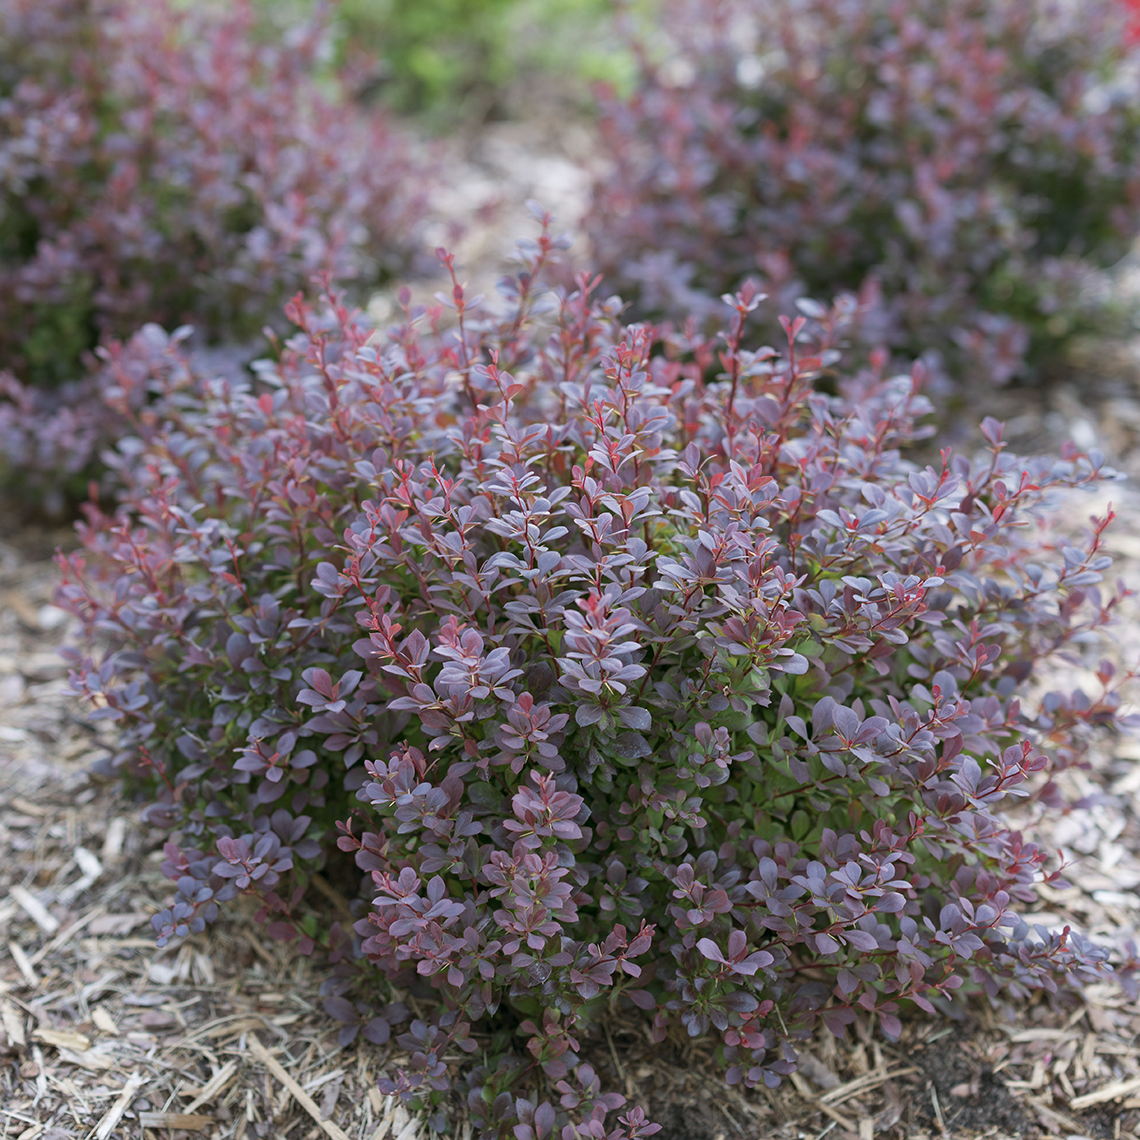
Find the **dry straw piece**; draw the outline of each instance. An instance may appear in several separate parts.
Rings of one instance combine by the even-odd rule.
[[[249,1050],[285,1087],[297,1102],[332,1140],[349,1140],[347,1134],[331,1120],[323,1119],[318,1106],[259,1041],[252,1034],[248,1040]]]

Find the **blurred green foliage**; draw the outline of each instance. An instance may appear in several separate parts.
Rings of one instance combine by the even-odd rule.
[[[421,116],[430,125],[443,130],[462,120],[482,120],[516,113],[517,102],[556,95],[587,101],[591,82],[603,80],[622,90],[631,87],[636,68],[622,38],[614,34],[619,13],[643,19],[653,0],[337,0],[329,5],[335,31],[334,60],[354,77],[359,97],[380,102],[401,113]],[[258,0],[267,18],[280,25],[312,13],[320,0]]]
[[[376,84],[386,101],[400,111],[421,111],[493,103],[512,74],[511,35],[517,0],[343,0],[338,15],[344,34],[343,51],[375,53],[381,66],[376,71]]]

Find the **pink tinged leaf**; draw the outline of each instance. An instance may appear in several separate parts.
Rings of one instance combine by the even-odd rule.
[[[716,943],[708,938],[702,938],[697,943],[697,948],[704,957],[719,964],[725,964],[725,959]]]
[[[845,1027],[853,1023],[857,1019],[854,1010],[843,1008],[837,1009],[827,1009],[822,1012],[822,1019],[827,1029],[835,1036],[841,1038],[845,1036]]]
[[[342,1022],[356,1022],[357,1014],[354,1004],[343,997],[326,997],[322,1004],[327,1014],[335,1020]]]
[[[901,1035],[902,1027],[900,1019],[896,1016],[890,1013],[880,1012],[879,1017],[880,1026],[887,1037],[892,1040],[898,1040]]]
[[[553,1132],[555,1121],[555,1110],[548,1101],[543,1101],[536,1110],[534,1116],[534,1125],[538,1140],[543,1140]]]

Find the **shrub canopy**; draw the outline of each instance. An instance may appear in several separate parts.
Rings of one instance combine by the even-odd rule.
[[[110,461],[123,490],[114,512],[89,507],[81,552],[63,559],[61,600],[110,651],[75,661],[74,684],[124,730],[115,765],[153,800],[143,818],[172,830],[165,866],[178,898],[154,923],[162,941],[201,929],[239,891],[259,896],[273,936],[356,955],[419,990],[426,1014],[398,1038],[414,1060],[389,1089],[436,1105],[433,1126],[445,1125],[448,1085],[463,1091],[482,1134],[606,1136],[604,1117],[621,1103],[579,1058],[579,1038],[613,1010],[650,1019],[655,1036],[716,1034],[731,1082],[777,1084],[818,1018],[836,1034],[860,1017],[895,1037],[903,1009],[946,1010],[959,989],[1017,996],[1102,970],[1105,954],[1073,935],[1028,928],[1017,913],[1059,869],[1002,814],[1019,797],[1058,802],[1052,773],[1081,761],[1090,732],[1119,720],[1111,666],[1101,666],[1099,693],[1053,693],[1029,707],[1018,696],[1046,662],[1081,657],[1122,594],[1101,592],[1103,518],[1082,544],[1047,535],[1041,511],[1049,493],[1104,478],[1100,458],[1070,449],[1057,461],[1015,459],[989,420],[982,452],[917,467],[899,449],[926,434],[921,365],[906,375],[844,368],[839,350],[856,303],[804,304],[775,348],[758,345],[749,330],[763,300],[750,287],[726,298],[720,337],[622,321],[622,304],[584,275],[573,290],[541,291],[542,276],[563,243],[544,231],[504,283],[502,312],[452,286],[381,331],[334,299],[289,307],[296,331],[248,382],[195,374],[173,338],[151,328],[111,356],[120,391],[149,394]],[[351,947],[304,912],[302,892],[336,847],[353,854],[374,907],[358,920]],[[384,1041],[408,1010],[357,1005],[334,979],[327,1008],[353,1033]],[[608,1134],[634,1138],[652,1130],[636,1110]],[[541,1068],[558,1105],[525,1099]],[[488,1059],[457,1070],[453,1047]],[[517,1022],[522,1061],[502,1031]]]

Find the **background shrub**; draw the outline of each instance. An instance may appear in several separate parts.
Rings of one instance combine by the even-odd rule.
[[[1042,0],[668,0],[657,38],[639,37],[640,76],[629,99],[603,94],[603,131],[611,169],[598,183],[590,225],[599,262],[645,315],[716,311],[713,297],[758,273],[789,302],[802,291],[814,296],[865,289],[864,340],[887,345],[906,360],[931,351],[959,380],[979,376],[1000,383],[1044,367],[1094,313],[1081,291],[1089,268],[1110,264],[1126,252],[1138,228],[1140,149],[1136,63],[1125,34],[1126,6],[1114,0],[1072,6]]]
[[[0,7],[0,365],[34,386],[74,381],[84,354],[105,338],[130,334],[146,321],[195,324],[205,338],[247,338],[279,314],[283,302],[321,270],[365,288],[408,266],[424,206],[425,174],[405,139],[377,114],[364,115],[337,97],[334,84],[317,81],[324,33],[316,24],[295,26],[287,36],[261,37],[249,3],[176,5],[163,0],[10,0]]]
[[[731,1081],[775,1085],[794,1065],[794,1044],[820,1018],[837,1035],[861,1016],[895,1037],[902,1009],[945,1010],[957,991],[1018,995],[1102,970],[1105,954],[1073,935],[1029,929],[1016,914],[1059,869],[1002,815],[1003,801],[1059,802],[1051,772],[1080,762],[1090,732],[1119,722],[1111,666],[1100,666],[1101,693],[1052,693],[1030,708],[1017,695],[1047,661],[1083,658],[1124,592],[1101,593],[1103,518],[1080,546],[1046,534],[1039,512],[1051,489],[1089,485],[1104,475],[1097,455],[1026,461],[1010,457],[990,420],[982,453],[919,470],[898,449],[923,434],[922,374],[840,369],[838,347],[856,304],[850,297],[783,321],[782,348],[747,347],[761,298],[750,287],[728,300],[720,338],[622,322],[621,304],[584,275],[574,291],[541,295],[541,276],[561,245],[546,228],[503,284],[503,314],[467,297],[459,281],[428,310],[413,309],[383,334],[335,300],[288,309],[297,330],[248,380],[196,375],[174,339],[152,328],[110,354],[118,411],[132,422],[112,462],[123,493],[112,515],[90,506],[79,553],[63,559],[60,599],[108,651],[74,662],[73,683],[123,729],[114,763],[151,802],[143,819],[172,830],[164,864],[178,895],[155,923],[161,942],[199,929],[237,892],[258,895],[272,936],[352,954],[300,905],[308,878],[336,847],[353,854],[375,908],[357,922],[353,953],[414,987],[431,1014],[397,1039],[414,1061],[387,1089],[435,1106],[432,1126],[444,1127],[450,1087],[463,1095],[482,1135],[640,1137],[655,1131],[636,1109],[605,1126],[621,1102],[579,1057],[580,1038],[612,1011],[651,1018],[655,1036],[717,1034]],[[344,995],[349,978],[330,980],[328,1012],[380,1042],[409,1014],[401,1005],[364,1012]],[[541,1069],[556,1105],[525,1098]],[[484,1059],[457,1071],[453,1047]],[[133,391],[150,394],[145,414],[131,413]]]

